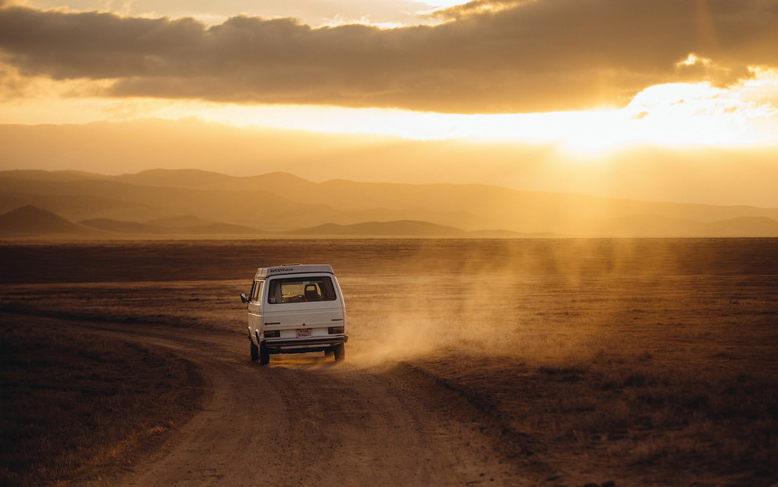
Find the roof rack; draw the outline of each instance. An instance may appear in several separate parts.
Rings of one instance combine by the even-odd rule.
[[[308,273],[325,273],[334,274],[331,265],[318,264],[314,265],[292,264],[281,264],[283,265],[273,267],[259,268],[258,269],[254,279],[263,279],[269,276]]]

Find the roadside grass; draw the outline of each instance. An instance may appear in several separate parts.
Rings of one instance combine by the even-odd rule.
[[[503,431],[500,442],[527,445],[527,438],[532,439],[530,451],[517,451],[515,456],[528,464],[544,463],[557,477],[574,485],[615,480],[616,485],[731,485],[772,486],[778,479],[778,378],[769,374],[666,368],[640,354],[629,356],[612,352],[609,360],[581,361],[533,362],[514,357],[472,356],[464,360],[442,356],[422,363],[420,367],[449,387],[460,392]],[[591,472],[596,472],[599,478],[591,479]]]
[[[117,468],[129,468],[137,457],[160,442],[166,433],[180,425],[196,412],[200,395],[201,379],[192,365],[175,356],[127,342],[112,340],[93,334],[64,327],[56,329],[2,322],[0,326],[0,402],[2,409],[0,416],[0,485],[21,487],[46,485],[69,480],[81,484],[110,485],[110,478],[117,473]]]
[[[16,313],[62,318],[113,322],[123,324],[141,323],[212,330],[236,330],[235,324],[245,321],[245,306],[241,306],[239,293],[246,290],[244,281],[168,281],[164,282],[126,282],[26,284],[0,285],[0,310]],[[41,306],[41,299],[46,299],[46,307]]]

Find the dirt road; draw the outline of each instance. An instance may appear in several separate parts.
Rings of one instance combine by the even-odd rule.
[[[127,330],[114,325],[81,324],[96,332],[174,351],[199,365],[209,387],[202,411],[175,434],[159,454],[132,467],[117,485],[138,486],[374,485],[522,485],[516,465],[497,454],[488,426],[480,421],[477,412],[466,400],[409,366],[360,368],[346,361],[338,364],[317,355],[273,356],[270,366],[261,367],[248,360],[248,345],[240,335],[143,326]]]

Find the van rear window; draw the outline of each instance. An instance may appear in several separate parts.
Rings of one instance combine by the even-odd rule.
[[[322,276],[318,277],[307,277],[274,279],[270,281],[268,293],[268,303],[273,304],[294,303],[328,301],[332,301],[337,299],[334,287],[331,278],[327,276]]]

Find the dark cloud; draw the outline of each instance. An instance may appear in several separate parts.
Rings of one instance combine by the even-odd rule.
[[[329,104],[362,107],[395,107],[444,112],[526,112],[623,105],[637,92],[650,85],[680,80],[703,79],[723,84],[748,75],[747,65],[778,66],[778,0],[517,0],[479,1],[440,12],[448,20],[437,27],[422,26],[385,30],[359,25],[315,29],[290,19],[267,20],[238,16],[211,28],[193,20],[126,18],[100,13],[67,13],[10,6],[0,8],[0,46],[4,59],[25,75],[42,75],[57,79],[117,79],[108,94],[115,96],[147,96],[243,102]],[[707,62],[679,70],[679,63],[692,52]]]

